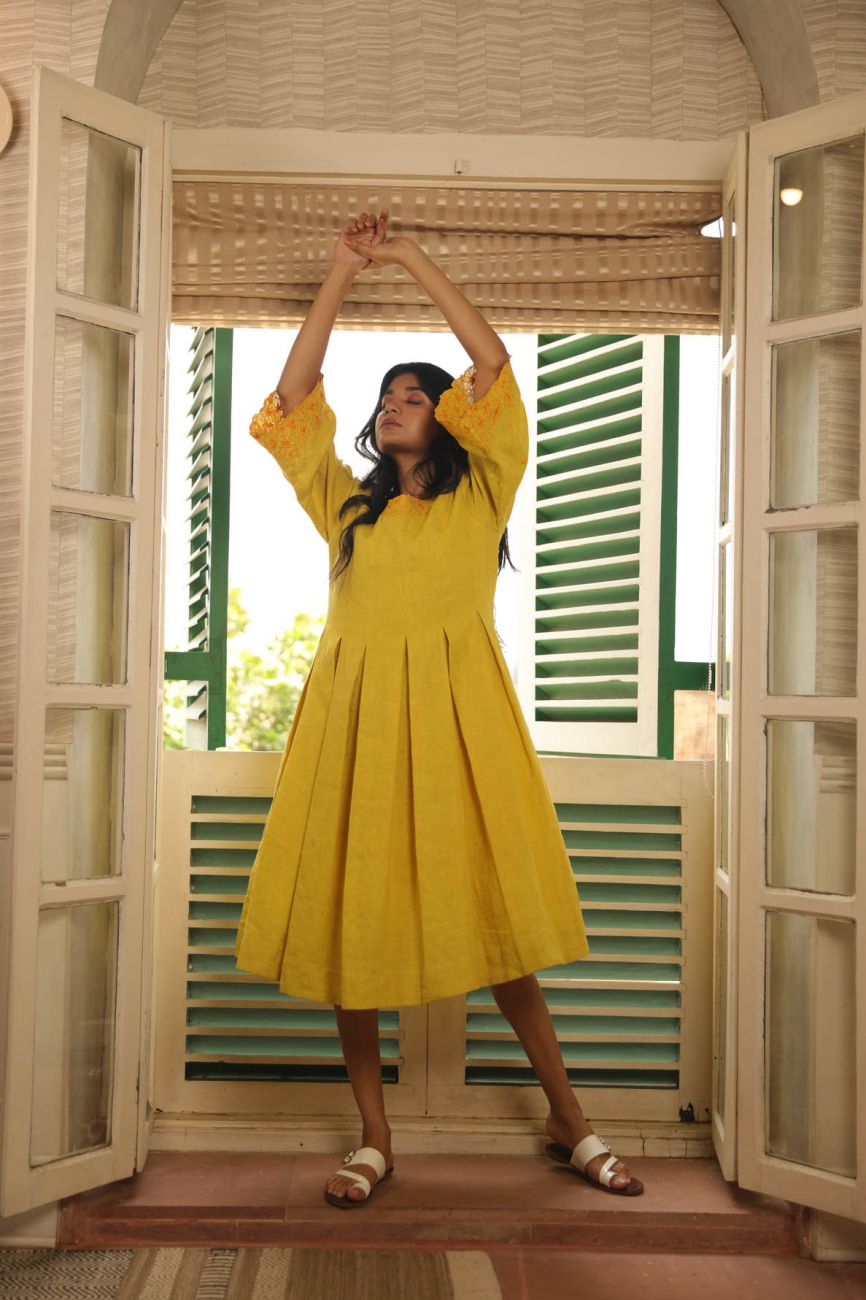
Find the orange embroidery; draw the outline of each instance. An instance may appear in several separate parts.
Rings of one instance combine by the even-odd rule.
[[[325,406],[323,380],[321,375],[313,390],[286,415],[283,414],[278,394],[275,390],[265,400],[260,410],[253,418],[250,425],[250,434],[277,458],[285,473],[290,473],[297,466],[307,445],[320,429]]]
[[[408,493],[404,493],[391,498],[387,503],[385,509],[394,514],[410,514],[416,512],[417,507],[425,508],[431,505],[434,498],[420,498]]]
[[[457,382],[461,384],[465,390],[468,402],[474,402],[475,399],[474,395],[476,374],[476,368],[474,364],[469,367],[458,377]]]
[[[458,429],[460,434],[459,441],[469,449],[476,448],[484,454],[492,456],[493,430],[501,414],[518,403],[520,396],[510,365],[507,361],[490,388],[478,402],[474,401],[475,365],[468,367],[441,396],[435,412],[436,419],[451,431]]]

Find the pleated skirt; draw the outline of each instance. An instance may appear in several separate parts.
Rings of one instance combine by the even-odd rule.
[[[236,950],[238,968],[278,982],[284,993],[352,1008],[415,1006],[586,957],[588,946],[579,898],[556,812],[493,626],[480,610],[458,620],[369,636],[327,621],[297,706],[244,903]]]

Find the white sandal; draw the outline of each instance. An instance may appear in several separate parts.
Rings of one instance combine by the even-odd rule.
[[[350,1198],[348,1194],[340,1196],[325,1189],[324,1198],[330,1203],[342,1208],[350,1208],[362,1204],[369,1198],[372,1188],[369,1180],[365,1175],[345,1167],[352,1163],[368,1165],[374,1169],[377,1175],[377,1181],[372,1187],[378,1186],[380,1182],[391,1175],[394,1169],[393,1165],[386,1169],[384,1156],[376,1149],[371,1147],[363,1147],[359,1149],[350,1151],[343,1161],[341,1167],[337,1172],[362,1187],[365,1195],[361,1198]]]
[[[551,1142],[546,1145],[546,1152],[555,1161],[569,1165],[588,1182],[595,1186],[601,1186],[604,1190],[615,1194],[636,1195],[644,1191],[643,1185],[635,1176],[630,1176],[630,1181],[622,1186],[612,1186],[612,1179],[619,1171],[614,1172],[613,1167],[618,1158],[612,1153],[600,1168],[596,1179],[585,1172],[586,1166],[592,1158],[605,1152],[611,1153],[611,1147],[593,1132],[580,1141],[570,1153],[564,1145]]]

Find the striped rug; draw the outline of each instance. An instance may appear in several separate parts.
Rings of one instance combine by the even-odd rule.
[[[61,1251],[44,1249],[0,1250],[0,1296],[5,1300],[408,1300],[501,1300],[501,1292],[489,1254],[477,1251],[326,1250],[310,1248],[152,1248],[140,1249]]]

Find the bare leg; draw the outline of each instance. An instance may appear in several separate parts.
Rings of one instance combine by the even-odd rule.
[[[388,1169],[393,1163],[390,1141],[391,1135],[385,1112],[381,1075],[378,1023],[378,1009],[347,1010],[336,1004],[335,1009],[339,1033],[352,1088],[361,1116],[363,1128],[360,1146],[371,1146],[382,1152]],[[356,1200],[364,1199],[363,1189],[357,1184],[339,1174],[334,1174],[327,1181],[326,1186],[329,1191]],[[377,1172],[369,1165],[352,1163],[351,1167],[367,1177],[372,1187],[377,1181]]]
[[[545,1127],[551,1139],[572,1150],[577,1143],[593,1131],[572,1091],[565,1068],[550,1013],[535,975],[531,974],[490,987],[497,1005],[516,1033],[546,1094],[550,1107]],[[618,1161],[612,1168],[612,1186],[625,1186],[630,1176],[627,1167]],[[607,1152],[590,1160],[586,1167],[586,1173],[597,1180],[598,1170],[608,1157]]]

